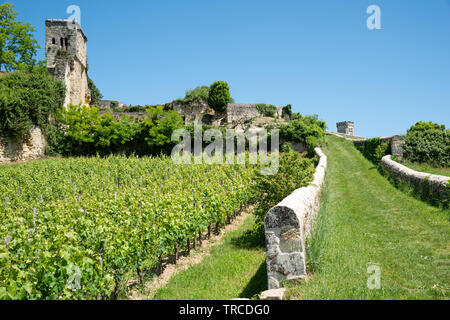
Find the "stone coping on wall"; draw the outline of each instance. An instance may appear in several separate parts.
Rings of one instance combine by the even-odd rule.
[[[342,138],[344,138],[351,141],[360,140],[367,140],[366,138],[362,137],[349,135],[335,132],[331,131],[328,131],[324,132],[328,135],[331,135],[336,136]]]
[[[268,289],[275,289],[280,288],[281,281],[288,280],[302,279],[306,277],[306,253],[305,242],[306,238],[311,232],[314,219],[320,208],[320,200],[322,187],[324,182],[327,165],[327,158],[320,148],[316,148],[315,153],[319,156],[320,160],[315,172],[313,182],[307,186],[296,190],[269,211],[265,218],[266,256],[268,279]]]
[[[412,186],[420,193],[426,192],[433,197],[436,197],[440,199],[444,199],[448,198],[447,184],[450,180],[450,177],[437,175],[416,171],[401,164],[393,160],[391,155],[388,155],[382,158],[381,163],[382,167],[390,174],[394,177]]]

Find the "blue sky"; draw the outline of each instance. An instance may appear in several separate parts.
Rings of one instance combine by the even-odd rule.
[[[36,39],[44,46],[46,18],[69,18],[66,8],[73,3],[81,8],[81,25],[88,38],[88,53],[89,73],[107,99],[120,100],[128,104],[155,104],[168,102],[184,96],[185,90],[223,79],[229,83],[233,98],[239,103],[269,103],[281,106],[292,103],[294,111],[304,114],[316,114],[327,123],[331,130],[336,130],[335,122],[349,120],[355,121],[355,134],[368,137],[405,133],[408,128],[419,120],[439,122],[450,128],[450,0],[327,0],[290,1],[240,0],[130,0],[126,1],[82,0],[11,0],[22,21],[29,22],[36,28]],[[367,7],[374,4],[381,8],[381,30],[370,30],[366,27]],[[39,57],[43,58],[44,51],[40,50]]]

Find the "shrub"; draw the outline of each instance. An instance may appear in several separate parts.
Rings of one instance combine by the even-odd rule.
[[[386,155],[390,153],[391,149],[390,147],[390,143],[382,143],[379,138],[373,138],[361,142],[355,143],[357,149],[369,160],[376,164],[380,163],[381,159]]]
[[[148,116],[143,121],[141,125],[142,129],[141,130],[145,140],[150,148],[150,152],[153,154],[164,153],[170,153],[171,149],[177,144],[172,142],[171,138],[173,131],[183,127],[184,123],[180,115],[175,111],[165,111],[162,106],[156,106],[147,109]]]
[[[293,113],[292,112],[292,106],[289,104],[287,105],[286,106],[282,108],[282,116],[286,118],[291,119]]]
[[[35,125],[41,127],[45,135],[48,128],[50,116],[64,103],[65,91],[65,87],[63,83],[53,78],[46,72],[35,72],[29,73],[21,71],[17,71],[1,78],[0,81],[0,131],[1,135],[22,139],[27,137],[32,126]]]
[[[110,102],[110,106],[112,110],[118,109],[119,107],[119,102],[114,100]]]
[[[186,91],[186,94],[184,99],[183,100],[184,103],[188,103],[194,101],[199,100],[207,102],[208,100],[210,88],[207,86],[199,86],[192,90],[190,90]]]
[[[251,203],[256,205],[254,212],[256,219],[255,227],[245,235],[245,241],[251,245],[264,245],[264,219],[269,210],[280,202],[295,190],[308,185],[312,181],[315,168],[315,159],[304,158],[299,153],[292,151],[290,145],[286,144],[283,148],[283,153],[280,154],[279,171],[274,175],[259,175],[255,178],[255,182],[251,193],[255,196],[251,199]]]
[[[268,117],[275,117],[277,110],[276,106],[267,104],[257,104],[256,107],[261,114]]]
[[[66,108],[61,108],[58,112],[56,118],[62,126],[59,132],[53,132],[55,138],[68,147],[62,150],[69,153],[69,155],[93,155],[97,153],[102,155],[106,155],[117,150],[119,146],[123,145],[133,140],[139,130],[139,126],[131,121],[129,117],[123,115],[120,120],[116,120],[110,113],[100,114],[98,108],[85,106],[82,107],[70,105]],[[62,130],[65,134],[60,134]]]
[[[306,116],[298,115],[298,118],[292,121],[286,125],[282,125],[279,127],[280,131],[280,138],[286,141],[299,142],[306,143],[307,137],[312,136],[316,138],[320,141],[325,135],[326,123],[317,119],[317,117],[313,116]]]
[[[317,137],[313,136],[310,136],[306,137],[306,147],[309,155],[312,156],[314,155],[314,149],[319,146],[321,145],[320,141]]]
[[[404,148],[406,152],[406,158],[412,162],[427,163],[433,166],[439,166],[446,167],[450,166],[450,130],[446,130],[444,125],[440,125],[430,122],[419,122],[407,131]]]
[[[228,84],[223,81],[215,81],[211,86],[209,91],[208,100],[208,105],[213,109],[220,112],[225,111],[228,103],[232,101]]]
[[[92,79],[88,77],[88,87],[90,91],[91,97],[91,105],[96,106],[100,101],[103,97],[103,96],[100,91],[95,84]]]

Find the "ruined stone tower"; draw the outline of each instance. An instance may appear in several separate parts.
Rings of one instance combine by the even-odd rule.
[[[90,92],[88,88],[87,71],[87,63],[86,48],[87,38],[84,34],[80,26],[76,21],[62,20],[46,20],[46,47],[47,67],[50,73],[66,85],[66,95],[64,105],[65,107],[70,103],[76,105],[85,105],[90,103]]]
[[[354,135],[354,122],[348,121],[343,121],[345,122],[341,122],[337,123],[337,127],[338,133],[344,134],[352,136]]]

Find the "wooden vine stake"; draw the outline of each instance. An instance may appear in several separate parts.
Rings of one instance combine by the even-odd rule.
[[[207,235],[209,240],[211,237],[211,224],[209,224],[208,227],[208,234]]]
[[[188,237],[186,245],[187,247],[187,252],[189,256],[190,253],[190,248],[191,250],[190,245],[190,240]]]
[[[158,258],[158,274],[161,275],[162,273],[162,258],[161,254]]]
[[[179,247],[178,243],[175,243],[174,246],[174,263],[177,264],[178,257],[179,255]]]
[[[34,232],[36,232],[36,217],[37,213],[35,212],[37,212],[36,208],[33,208],[33,220]]]
[[[100,262],[102,269],[103,267],[103,262],[104,246],[104,241],[101,241],[100,244],[99,252],[100,258]]]

